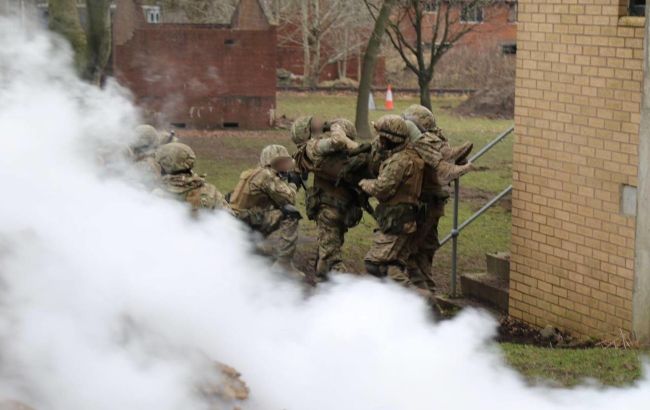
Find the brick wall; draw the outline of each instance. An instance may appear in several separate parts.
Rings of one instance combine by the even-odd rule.
[[[516,112],[516,138],[513,169],[514,183],[513,204],[512,265],[510,292],[510,314],[538,326],[554,325],[579,334],[603,337],[631,331],[634,264],[635,218],[623,215],[620,202],[623,185],[637,186],[638,141],[643,70],[643,27],[638,20],[620,17],[625,11],[625,0],[519,0]]]
[[[233,126],[244,128],[265,128],[270,126],[270,118],[276,106],[276,43],[275,27],[267,25],[264,29],[247,29],[256,20],[243,11],[236,16],[248,24],[245,29],[227,26],[190,24],[146,24],[141,12],[132,0],[122,0],[118,2],[114,28],[114,46],[113,55],[114,73],[119,82],[132,91],[139,105],[162,122],[201,128],[215,128]],[[257,4],[247,0],[241,4]]]

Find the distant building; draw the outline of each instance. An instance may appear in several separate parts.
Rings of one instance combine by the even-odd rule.
[[[229,24],[190,24],[168,23],[160,6],[154,3],[135,0],[117,0],[113,21],[113,72],[118,81],[132,91],[138,103],[153,116],[158,116],[162,121],[183,127],[214,128],[264,128],[271,126],[276,106],[276,28],[270,22],[258,0],[240,0]]]
[[[450,50],[446,52],[435,67],[434,86],[448,86],[453,83],[454,88],[470,88],[485,85],[486,79],[477,77],[485,75],[490,69],[509,68],[509,77],[514,75],[515,56],[517,51],[517,29],[519,0],[497,0],[489,5],[467,8],[457,4],[453,5],[449,12],[450,24],[449,33],[455,33],[471,28]],[[440,31],[444,28],[443,20],[450,2],[443,0],[438,10],[437,0],[427,0],[422,30],[424,46],[430,46],[433,39],[433,29],[441,12]],[[400,25],[404,35],[412,44],[416,44],[416,34],[407,18]]]

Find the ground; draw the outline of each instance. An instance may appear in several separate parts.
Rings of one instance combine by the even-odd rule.
[[[607,349],[559,349],[517,345],[504,343],[502,347],[507,360],[530,380],[549,379],[561,385],[571,386],[585,378],[592,378],[611,385],[626,384],[638,378],[640,373],[639,352]],[[293,149],[287,129],[263,131],[180,131],[181,140],[194,147],[198,157],[196,171],[207,174],[207,179],[225,193],[233,189],[241,172],[257,164],[261,149],[268,144],[282,144]],[[484,253],[510,249],[510,198],[506,198],[463,232],[459,241],[459,272],[485,271]],[[511,184],[512,135],[477,162],[479,171],[462,178],[461,187],[460,222],[466,219],[492,197]],[[452,110],[462,102],[462,97],[438,97],[433,100],[434,109],[439,125],[454,144],[467,140],[474,142],[476,151],[512,125],[512,121],[457,117]],[[278,95],[277,116],[292,119],[302,115],[313,114],[325,118],[344,117],[354,119],[355,96],[350,94],[328,95],[324,94],[282,93]],[[351,230],[347,237],[344,250],[346,262],[358,271],[362,271],[362,258],[369,246],[374,220],[366,214],[361,225]],[[311,269],[315,256],[315,223],[304,220],[301,229],[301,243],[298,256],[300,268]],[[450,264],[450,248],[448,244],[439,251],[435,261],[435,278],[442,292],[448,291]],[[417,103],[416,96],[396,95],[395,112],[399,112],[410,104]],[[443,237],[450,231],[452,206],[450,201],[440,231]],[[376,111],[371,113],[371,119],[375,119],[387,112]],[[300,207],[304,210],[304,196],[300,193]]]

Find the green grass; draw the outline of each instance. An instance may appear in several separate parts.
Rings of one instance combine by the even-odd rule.
[[[502,344],[501,347],[508,363],[526,377],[530,382],[550,382],[559,386],[572,387],[590,379],[609,386],[621,386],[631,384],[641,376],[641,358],[648,353],[635,350],[623,350],[596,348],[588,349],[559,349],[535,347],[526,345]]]

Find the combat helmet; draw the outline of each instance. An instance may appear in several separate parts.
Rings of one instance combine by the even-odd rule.
[[[305,143],[310,139],[311,135],[311,126],[312,116],[306,116],[296,119],[293,123],[291,129],[291,138],[295,145],[299,146]]]
[[[430,110],[425,107],[421,105],[414,104],[410,106],[403,112],[402,117],[407,120],[414,122],[421,130],[423,132],[435,130],[437,126],[434,115]]]
[[[384,115],[377,120],[373,125],[380,138],[384,138],[397,145],[404,143],[409,137],[409,131],[406,123],[399,115]]]
[[[343,129],[346,135],[349,139],[354,140],[357,138],[357,131],[355,126],[350,120],[343,118],[338,118],[336,119],[331,121],[330,123],[331,125],[336,124],[340,125]]]
[[[158,131],[152,126],[147,124],[142,124],[137,126],[134,130],[134,139],[131,145],[132,149],[137,152],[143,152],[155,149],[159,142],[160,138]]]
[[[287,149],[283,146],[274,144],[265,147],[262,151],[260,157],[260,165],[263,167],[267,167],[271,166],[280,159],[292,159],[292,158]]]
[[[173,174],[190,171],[194,165],[196,157],[194,152],[188,145],[180,143],[175,142],[163,145],[156,150],[155,159],[160,165],[165,174]]]

